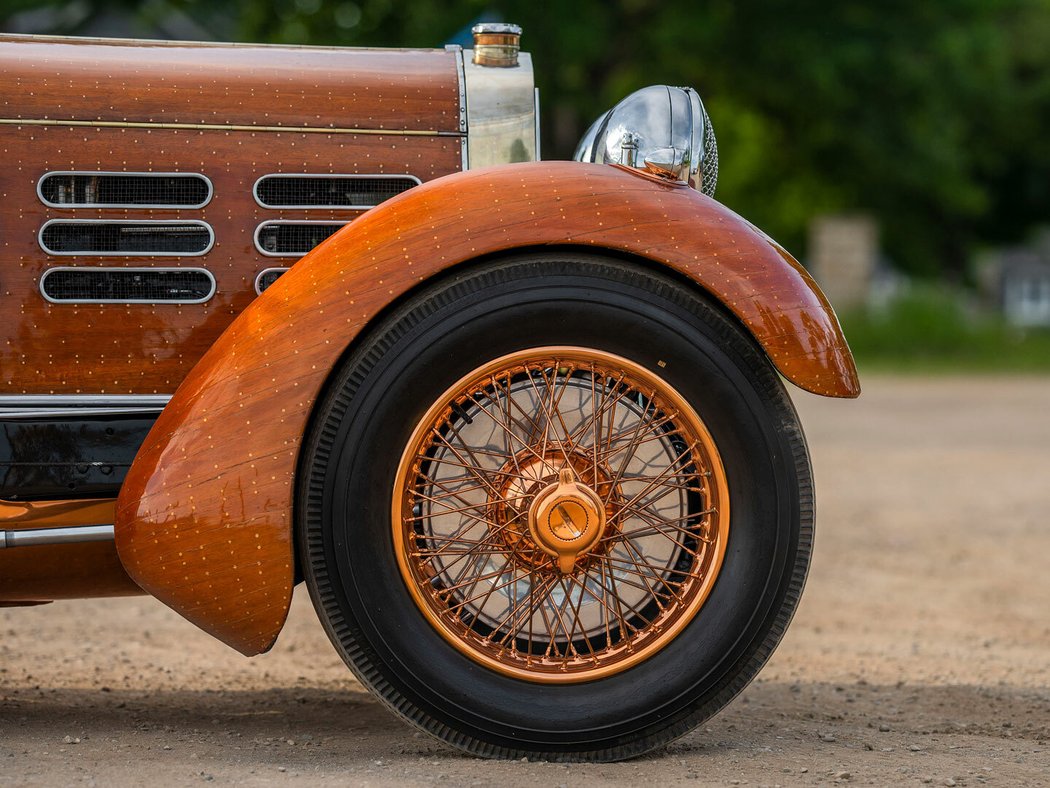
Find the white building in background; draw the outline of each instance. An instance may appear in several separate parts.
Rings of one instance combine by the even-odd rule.
[[[868,306],[875,278],[878,255],[878,226],[872,217],[865,215],[826,215],[815,217],[810,224],[807,251],[807,266],[834,307],[843,310]]]
[[[1004,251],[1000,257],[1000,300],[1004,316],[1011,324],[1023,327],[1050,327],[1050,248],[1044,243],[1035,248]]]

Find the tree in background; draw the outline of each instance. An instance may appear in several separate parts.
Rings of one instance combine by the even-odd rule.
[[[462,37],[470,24],[482,18],[515,21],[524,27],[523,47],[534,54],[544,113],[544,157],[567,158],[590,121],[626,94],[650,83],[694,85],[704,98],[719,136],[721,160],[718,198],[795,249],[801,248],[807,224],[815,214],[862,211],[878,217],[887,254],[903,269],[916,274],[965,280],[968,259],[981,245],[1015,240],[1050,218],[1050,39],[1050,0],[954,0],[950,3],[878,2],[760,2],[756,0],[555,0],[540,4],[523,0],[297,0],[284,2],[181,0],[75,0],[48,4],[35,0],[0,0],[4,29],[79,34],[155,35],[295,43],[394,46],[436,46]]]

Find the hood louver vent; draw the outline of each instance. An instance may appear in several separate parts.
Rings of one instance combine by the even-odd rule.
[[[301,257],[342,228],[346,222],[272,221],[263,223],[257,228],[255,240],[257,249],[263,254],[269,256],[282,256]]]
[[[63,267],[50,269],[43,274],[40,281],[41,292],[47,300],[56,303],[165,303],[193,304],[208,301],[215,293],[215,280],[208,270],[196,268],[136,268]]]
[[[213,235],[210,225],[197,221],[51,220],[41,228],[39,242],[44,251],[52,255],[137,256],[197,256],[205,254],[212,247]]]
[[[43,176],[38,185],[38,196],[46,205],[63,208],[90,207],[111,207],[163,209],[170,208],[201,208],[209,202],[212,196],[212,183],[201,174],[165,173],[131,173],[63,171],[49,173]]]
[[[255,198],[262,207],[286,209],[321,208],[367,210],[419,184],[419,179],[406,175],[298,175],[276,174],[262,177],[255,184]]]

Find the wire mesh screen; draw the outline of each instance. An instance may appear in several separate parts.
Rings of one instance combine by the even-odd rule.
[[[58,302],[159,302],[198,303],[209,299],[214,293],[214,279],[204,269],[179,269],[61,268],[46,271],[41,280],[41,290],[48,299]]]
[[[716,189],[718,173],[718,152],[715,134],[710,118],[705,109],[704,114],[704,130],[703,134],[704,156],[701,168],[701,191],[705,194],[713,197]]]
[[[416,179],[408,176],[382,177],[370,176],[283,176],[266,176],[258,181],[255,188],[257,199],[263,206],[273,208],[324,207],[333,208],[371,208],[419,184]]]
[[[211,188],[207,179],[197,174],[148,174],[53,173],[44,176],[40,183],[40,195],[45,202],[55,205],[72,206],[190,207],[201,207],[210,200]]]
[[[199,222],[150,222],[86,221],[55,221],[48,224],[41,230],[40,243],[45,252],[56,254],[125,255],[201,255],[209,249],[212,242],[212,232],[208,226]]]
[[[273,222],[260,225],[257,235],[257,244],[260,251],[270,255],[301,257],[343,227],[345,223],[340,222],[332,223],[307,222],[296,223]]]
[[[264,271],[259,274],[256,280],[256,288],[258,293],[261,294],[276,281],[288,269],[284,268],[272,268]]]

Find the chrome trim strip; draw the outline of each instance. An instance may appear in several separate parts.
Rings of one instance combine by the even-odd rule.
[[[114,525],[92,525],[87,526],[63,527],[36,529],[0,531],[0,548],[11,548],[44,545],[52,545],[107,541],[114,541]]]
[[[198,267],[132,267],[110,266],[57,266],[48,269],[41,274],[38,287],[42,297],[50,303],[59,304],[82,304],[86,303],[109,304],[179,304],[188,305],[205,303],[215,296],[217,290],[216,281],[213,274],[207,269]],[[165,272],[195,272],[202,273],[210,280],[211,288],[206,297],[198,299],[55,299],[47,295],[44,291],[44,282],[52,272],[68,270],[80,271]]]
[[[472,50],[464,50],[463,55],[467,116],[467,154],[470,168],[536,160],[537,156],[535,89],[531,56],[524,52],[520,53],[518,65],[506,67],[492,67],[474,64]]]
[[[213,248],[215,241],[214,229],[207,223],[199,220],[132,220],[110,219],[51,219],[43,224],[37,234],[38,244],[45,253],[51,256],[104,257],[198,257],[206,255]],[[209,235],[209,242],[203,250],[192,252],[150,252],[134,251],[130,252],[82,251],[52,251],[46,247],[43,240],[44,230],[54,224],[117,224],[143,226],[158,225],[168,226],[191,225],[205,228]]]
[[[257,295],[262,295],[262,290],[260,287],[260,283],[263,276],[269,272],[280,271],[282,274],[290,269],[287,267],[270,267],[259,272],[255,278],[254,284],[254,288]]]
[[[63,418],[93,416],[153,415],[161,413],[162,407],[151,407],[147,408],[44,408],[20,410],[9,410],[0,408],[0,421],[17,420],[25,420],[41,418]]]
[[[301,253],[291,252],[271,252],[264,250],[259,241],[259,234],[266,225],[336,225],[345,226],[353,220],[289,220],[280,219],[276,220],[269,220],[261,222],[256,228],[253,235],[253,240],[256,250],[265,257],[291,257],[299,259],[312,250]]]
[[[205,207],[215,195],[212,180],[201,173],[189,172],[134,172],[73,170],[71,171],[48,171],[38,179],[36,186],[37,195],[41,202],[50,207],[61,209],[96,208],[158,210],[193,210]],[[112,203],[69,203],[63,204],[51,202],[45,199],[42,193],[43,180],[51,176],[124,176],[147,177],[166,177],[170,176],[199,178],[204,181],[208,189],[206,198],[202,203],[181,205],[167,204],[134,204]]]
[[[0,395],[0,408],[7,406],[30,406],[39,405],[45,407],[123,406],[132,407],[143,407],[154,406],[162,409],[171,398],[171,394],[132,394],[126,395],[110,394],[19,394],[17,395]]]
[[[258,192],[259,185],[264,179],[273,178],[321,178],[344,179],[363,179],[368,178],[389,179],[400,178],[415,181],[415,185],[421,185],[421,181],[418,177],[408,174],[370,173],[269,173],[261,176],[253,183],[252,194],[255,201],[260,207],[269,210],[323,210],[346,211],[353,210],[368,211],[377,205],[352,205],[348,206],[314,205],[272,205],[264,203],[259,199]]]
[[[52,42],[70,44],[92,43],[113,46],[169,48],[196,48],[271,49],[345,51],[346,46],[330,45],[312,45],[273,43],[233,42],[229,41],[175,40],[140,38],[122,38],[99,36],[78,36],[51,34],[35,34],[0,32],[0,41]],[[399,51],[420,52],[432,52],[434,48],[418,47],[410,48],[406,47]],[[381,47],[371,47],[375,49],[385,49]]]
[[[377,129],[333,127],[282,126],[157,122],[99,121],[44,119],[0,118],[0,125],[31,126],[65,126],[99,128],[120,128],[213,130],[218,131],[338,134],[350,134],[384,136],[421,136],[460,137],[463,133],[450,131]]]
[[[458,45],[447,45],[446,50],[453,53],[456,66],[459,93],[458,97],[459,111],[459,130],[465,133],[467,129],[466,91],[465,84],[465,73],[462,47]]]
[[[455,56],[459,89],[460,123],[460,128],[466,135],[468,132],[468,123],[467,100],[464,54],[462,47],[458,47]],[[469,158],[469,149],[468,138],[460,139],[461,152],[461,171],[467,171],[470,165]]]
[[[534,108],[535,130],[535,161],[542,161],[541,152],[541,134],[540,111],[540,90],[537,86],[534,90]]]

